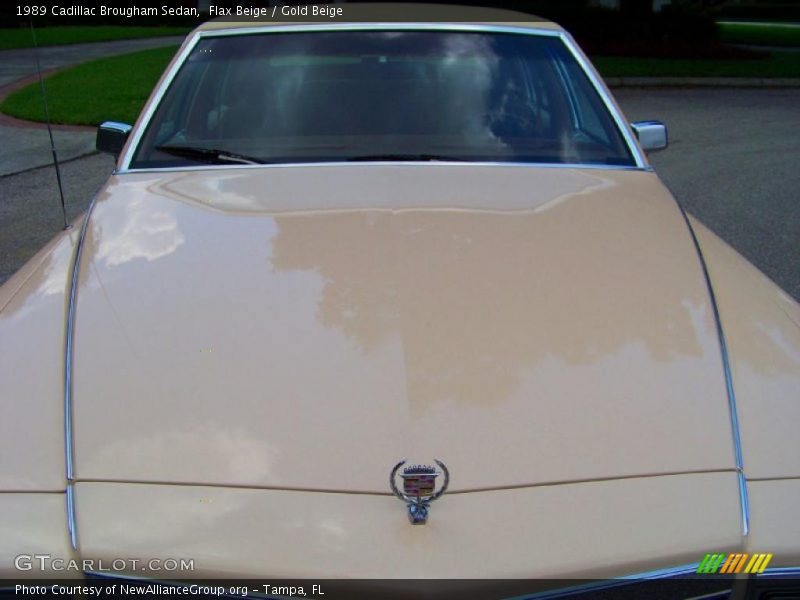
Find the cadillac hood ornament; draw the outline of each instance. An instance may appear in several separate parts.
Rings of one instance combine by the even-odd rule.
[[[403,460],[396,464],[390,475],[390,485],[393,493],[407,504],[409,521],[415,525],[426,524],[431,503],[443,495],[449,485],[449,471],[441,461],[435,459],[435,463],[442,469],[440,474],[433,466],[425,465],[415,465],[404,468],[401,474],[403,481],[403,493],[398,489],[396,481],[398,470],[407,462]],[[441,473],[444,477],[442,487],[436,492],[436,479]]]

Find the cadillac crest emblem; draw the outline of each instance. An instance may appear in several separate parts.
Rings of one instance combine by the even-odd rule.
[[[431,503],[443,495],[449,484],[449,472],[446,466],[439,459],[434,462],[442,469],[440,474],[435,467],[427,465],[415,465],[404,468],[401,474],[403,481],[403,493],[398,489],[396,481],[398,470],[407,462],[403,460],[396,464],[390,473],[390,486],[393,493],[407,504],[408,516],[411,523],[415,525],[426,524]],[[436,479],[442,473],[444,477],[441,489],[436,493]]]

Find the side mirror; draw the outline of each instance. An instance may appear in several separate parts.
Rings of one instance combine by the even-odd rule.
[[[663,149],[668,146],[668,135],[666,126],[661,121],[637,121],[630,124],[641,146],[644,151],[655,151]]]
[[[108,153],[118,156],[125,144],[129,134],[133,126],[123,123],[107,121],[98,126],[96,141],[96,150]]]

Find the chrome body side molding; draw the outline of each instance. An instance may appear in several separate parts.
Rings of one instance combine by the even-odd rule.
[[[595,581],[590,581],[584,584],[516,596],[506,600],[550,600],[558,598],[567,598],[582,597],[581,594],[588,594],[587,598],[592,598],[593,593],[641,582],[689,576],[694,575],[699,563],[694,563],[630,575],[625,577]],[[191,583],[168,580],[160,580],[133,575],[103,571],[84,571],[84,575],[88,578],[111,581],[127,581],[133,584],[145,585],[149,583],[157,583],[166,587],[190,585]],[[274,598],[251,590],[245,597],[250,598]],[[725,590],[706,597],[728,597],[719,594],[731,591]],[[727,582],[722,580],[723,585]]]
[[[693,563],[638,573],[618,578],[587,582],[583,584],[520,596],[508,600],[554,600],[560,598],[581,598],[584,593],[588,599],[594,597],[594,593],[640,582],[690,576],[695,573],[699,563]]]
[[[779,567],[767,568],[764,572],[757,575],[757,578],[770,577],[800,578],[800,566],[796,566],[794,567]]]

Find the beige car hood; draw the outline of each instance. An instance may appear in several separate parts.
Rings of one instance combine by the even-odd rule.
[[[114,175],[99,197],[90,220],[81,261],[75,336],[74,407],[76,478],[85,481],[167,482],[291,489],[387,493],[390,468],[401,458],[419,464],[438,458],[449,466],[453,492],[660,474],[734,470],[731,428],[718,342],[704,278],[687,227],[675,203],[653,173],[621,170],[411,164],[224,169]]]

